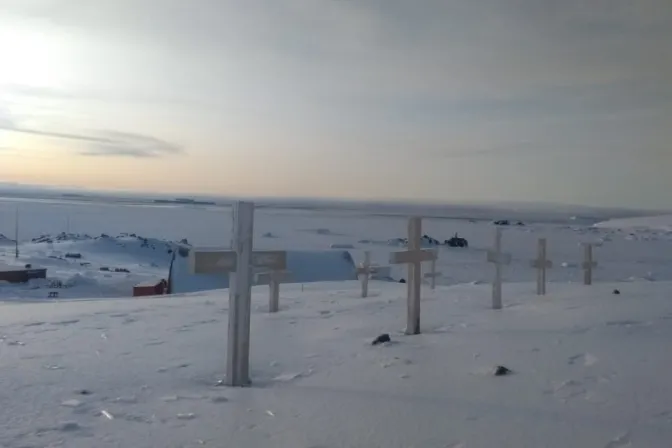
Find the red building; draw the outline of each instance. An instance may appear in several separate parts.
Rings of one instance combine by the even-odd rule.
[[[166,293],[167,287],[167,281],[163,279],[157,282],[145,282],[134,286],[133,291],[133,297],[153,296],[158,295],[162,295]]]

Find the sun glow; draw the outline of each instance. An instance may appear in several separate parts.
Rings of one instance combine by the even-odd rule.
[[[71,64],[67,52],[67,46],[60,35],[53,35],[48,32],[40,31],[0,22],[0,89],[3,85],[18,85],[48,88],[58,87],[67,82],[71,74]]]

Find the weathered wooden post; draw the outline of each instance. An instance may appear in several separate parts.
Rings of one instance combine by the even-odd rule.
[[[488,251],[487,256],[487,260],[495,265],[495,275],[493,283],[492,296],[492,305],[493,309],[502,309],[502,266],[511,264],[511,255],[508,253],[503,253],[501,249],[502,235],[502,229],[498,227],[495,233],[495,241],[494,248]]]
[[[537,295],[546,295],[546,270],[552,268],[553,262],[547,259],[547,240],[541,237],[538,241],[538,253],[537,257],[531,264],[533,268],[537,269]]]
[[[233,243],[232,248],[236,255],[236,265],[235,275],[230,277],[229,292],[229,326],[227,360],[227,385],[232,386],[246,386],[250,385],[249,367],[250,330],[251,312],[252,262],[253,238],[254,204],[249,202],[236,202],[233,207]]]
[[[226,384],[230,386],[246,386],[250,385],[249,370],[252,271],[252,268],[262,268],[272,270],[283,270],[286,266],[286,253],[282,251],[263,251],[253,252],[253,230],[254,204],[250,202],[236,202],[233,207],[233,225],[232,248],[228,250],[207,249],[190,251],[191,272],[198,274],[229,274],[229,319],[228,326]]]
[[[422,279],[422,262],[429,261],[436,258],[436,254],[429,251],[421,250],[421,218],[415,217],[409,219],[408,228],[408,250],[403,252],[394,252],[390,254],[390,264],[408,264],[407,297],[407,319],[406,334],[413,335],[420,333],[420,306]]]
[[[441,272],[436,272],[436,262],[438,258],[438,250],[432,250],[436,257],[430,261],[430,272],[424,273],[424,277],[430,279],[430,286],[433,291],[436,286],[436,278],[441,276]]]
[[[597,267],[597,262],[593,260],[593,243],[583,243],[584,251],[584,262],[582,263],[582,267],[584,271],[584,285],[592,285],[592,274],[593,268]]]
[[[370,251],[364,251],[364,260],[357,269],[357,274],[361,281],[361,297],[365,299],[368,295],[368,287],[370,274],[376,270],[371,268],[371,260],[370,262],[371,255]]]
[[[257,274],[256,279],[259,284],[269,284],[269,313],[275,313],[279,311],[279,298],[280,284],[291,281],[291,272],[284,270],[275,270]]]

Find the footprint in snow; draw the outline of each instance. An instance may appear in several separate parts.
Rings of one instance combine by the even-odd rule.
[[[605,324],[608,326],[628,327],[635,327],[644,326],[650,323],[632,320],[623,320],[621,321],[609,321]]]
[[[289,382],[299,378],[303,378],[308,376],[312,374],[312,369],[305,372],[290,372],[279,375],[273,378],[273,381],[282,382]]]
[[[72,319],[74,320],[69,320],[57,322],[52,322],[51,325],[58,326],[66,326],[75,324],[79,322],[79,320],[77,319]]]
[[[589,353],[580,354],[573,356],[568,359],[568,365],[575,365],[580,362],[583,363],[584,366],[589,367],[594,365],[598,362],[598,358],[593,355]]]
[[[631,444],[630,437],[628,433],[624,434],[619,436],[614,439],[606,444],[603,448],[621,448],[633,446]]]

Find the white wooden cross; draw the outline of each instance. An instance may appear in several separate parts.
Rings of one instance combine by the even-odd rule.
[[[273,270],[271,271],[263,272],[256,274],[256,280],[258,284],[265,284],[269,285],[269,313],[275,313],[279,311],[279,298],[280,284],[290,282],[292,278],[290,271],[284,270]]]
[[[538,241],[538,254],[536,259],[532,260],[531,265],[533,268],[537,269],[537,295],[546,295],[546,271],[553,267],[553,262],[547,259],[547,240],[541,237]]]
[[[249,369],[250,329],[252,272],[253,268],[280,271],[286,268],[286,251],[261,251],[253,252],[253,234],[254,204],[250,202],[238,202],[233,205],[233,226],[232,249],[226,250],[208,249],[198,250],[193,248],[190,252],[190,260],[191,272],[197,274],[229,274],[229,320],[228,324],[226,384],[233,387],[250,386]]]
[[[364,251],[364,261],[358,266],[356,271],[357,275],[361,280],[361,297],[365,299],[368,295],[368,287],[370,274],[376,272],[376,268],[371,265],[371,255],[370,251]]]
[[[493,282],[492,297],[492,305],[493,309],[502,309],[502,266],[511,264],[511,255],[508,253],[503,253],[501,249],[502,233],[502,229],[497,226],[495,233],[495,241],[494,248],[487,251],[487,261],[491,263],[495,264],[495,277]]]
[[[593,243],[583,243],[584,249],[584,261],[582,264],[582,268],[584,271],[584,285],[592,285],[592,274],[593,268],[597,267],[597,262],[593,260]]]
[[[430,286],[433,291],[436,286],[436,278],[441,276],[441,272],[436,272],[436,263],[438,256],[438,250],[431,250],[435,254],[435,258],[430,261],[430,272],[425,273],[424,276],[426,278],[430,278]]]
[[[420,333],[420,303],[422,279],[422,262],[429,261],[436,259],[436,253],[431,251],[421,250],[422,220],[418,217],[409,218],[408,229],[408,250],[403,252],[394,252],[390,254],[390,264],[408,264],[407,295],[407,319],[406,334],[413,335]]]

